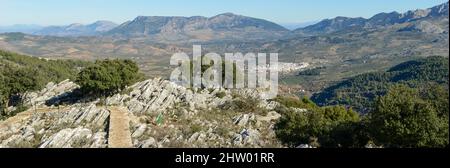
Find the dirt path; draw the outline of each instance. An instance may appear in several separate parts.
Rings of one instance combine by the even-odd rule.
[[[131,132],[129,128],[129,121],[128,110],[122,107],[109,107],[110,115],[109,133],[108,142],[108,147],[111,148],[131,148],[133,147],[131,137]]]

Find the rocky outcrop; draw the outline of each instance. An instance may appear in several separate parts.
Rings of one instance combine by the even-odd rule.
[[[237,90],[215,89],[187,89],[169,81],[158,79],[150,79],[136,84],[128,88],[129,93],[115,95],[107,99],[107,104],[123,106],[127,107],[133,117],[130,117],[132,131],[133,146],[144,148],[177,147],[251,147],[280,146],[278,143],[273,141],[275,135],[272,129],[273,124],[280,116],[278,113],[271,111],[279,104],[272,101],[261,99],[258,90],[245,89]],[[255,101],[243,103],[257,103],[253,106],[259,110],[240,113],[235,110],[227,108],[226,105],[240,99],[243,100],[250,99]],[[265,115],[255,114],[256,111],[270,111]]]
[[[53,98],[53,99],[57,99],[59,97],[63,97],[70,93],[73,90],[79,87],[79,86],[72,82],[68,80],[64,80],[58,84],[56,84],[52,82],[48,83],[45,88],[40,91],[36,92],[30,92],[26,93],[22,96],[22,100],[25,105],[30,106],[34,105],[38,106],[43,105],[47,101]]]
[[[158,146],[156,140],[154,138],[150,137],[149,139],[142,141],[140,145],[137,147],[142,148],[157,148]]]
[[[421,22],[414,23],[406,27],[399,30],[400,31],[414,31],[426,33],[439,34],[445,32],[445,30],[440,27],[439,26],[427,21],[419,21]]]
[[[296,147],[297,148],[304,148],[302,149],[311,148],[316,148],[308,144],[301,144]]]
[[[131,136],[133,137],[131,138],[138,138],[142,136],[145,132],[147,129],[147,125],[143,124],[141,125],[133,132]]]
[[[107,143],[105,130],[110,111],[100,108],[98,108],[93,104],[85,106],[78,103],[69,109],[59,112],[48,112],[36,113],[29,119],[9,125],[0,128],[0,147],[24,147],[57,148],[69,148],[73,147],[82,148],[95,148],[106,147]]]
[[[124,91],[106,99],[107,107],[97,106],[96,102],[71,104],[63,107],[45,106],[49,100],[59,101],[61,97],[68,97],[78,86],[69,81],[64,81],[59,84],[50,83],[42,91],[25,94],[26,100],[39,104],[39,113],[33,110],[26,112],[29,116],[5,126],[0,126],[0,147],[28,147],[51,148],[98,148],[109,147],[110,143],[111,123],[111,109],[124,109],[116,112],[124,114],[130,121],[120,125],[130,129],[128,133],[133,147],[146,148],[177,147],[268,147],[281,146],[277,141],[273,141],[275,135],[272,128],[275,121],[281,116],[272,110],[279,104],[272,101],[261,99],[258,90],[245,89],[241,90],[213,89],[188,89],[171,82],[157,78],[139,82],[129,87]],[[248,110],[244,109],[230,109],[226,104],[232,104],[237,100],[243,103],[252,103]],[[244,102],[248,99],[252,102]]]
[[[87,106],[84,106],[80,104],[79,107],[75,107],[66,113],[62,113],[63,115],[57,122],[69,124],[78,125],[85,123],[96,126],[100,126],[105,125],[108,118],[110,114],[108,110],[102,108],[98,108],[95,104],[91,104]]]
[[[279,120],[277,119],[281,118],[281,114],[280,114],[275,111],[272,111],[268,113],[267,116],[256,116],[256,120],[260,122],[269,122]]]
[[[233,119],[233,123],[240,126],[246,126],[250,121],[254,121],[256,117],[254,116],[256,115],[250,114],[243,114],[238,116],[234,118]]]
[[[154,113],[163,112],[170,108],[181,104],[187,106],[192,111],[195,109],[207,109],[212,107],[216,107],[223,104],[228,101],[232,100],[232,91],[221,88],[211,90],[207,89],[201,90],[184,88],[172,82],[158,78],[156,79],[152,79],[140,82],[128,88],[128,90],[131,90],[129,94],[122,95],[118,94],[111,97],[106,100],[108,105],[122,105],[128,108],[131,112],[135,114]],[[235,90],[236,94],[254,98],[258,98],[259,94],[257,91],[249,89],[245,89],[241,90]],[[273,102],[268,102],[262,99],[259,105],[268,108],[274,108],[277,104]],[[219,93],[224,93],[225,96],[215,96]]]
[[[43,144],[38,147],[43,148],[64,148],[79,147],[75,145],[83,146],[87,144],[83,140],[88,139],[92,136],[92,132],[88,128],[78,127],[74,129],[69,128],[65,129],[64,129],[53,135],[47,140],[42,143]]]
[[[255,145],[260,145],[260,137],[261,135],[259,131],[252,129],[243,129],[240,133],[235,135],[233,139],[233,144],[237,146],[240,146],[248,144]]]

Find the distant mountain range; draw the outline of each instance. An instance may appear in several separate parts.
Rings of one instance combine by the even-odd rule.
[[[76,59],[127,58],[135,60],[141,65],[141,70],[149,75],[157,76],[166,75],[170,57],[173,53],[180,52],[192,53],[192,43],[202,44],[202,48],[207,52],[225,53],[230,52],[278,52],[280,62],[307,62],[320,65],[327,64],[321,77],[324,82],[312,83],[308,86],[312,92],[320,90],[323,85],[330,81],[337,81],[368,70],[381,69],[415,57],[437,55],[448,56],[448,35],[449,31],[448,2],[428,9],[411,11],[400,14],[394,12],[378,14],[368,19],[339,17],[322,21],[316,24],[292,31],[269,21],[228,13],[218,15],[210,18],[201,16],[185,17],[141,16],[117,26],[97,26],[102,24],[64,26],[46,33],[51,35],[46,36],[18,33],[6,33],[0,34],[0,48],[6,50],[40,57]],[[78,30],[89,30],[88,38]],[[71,29],[71,34],[63,33]],[[56,37],[56,36],[71,35],[68,37]]]
[[[100,35],[105,32],[109,31],[117,26],[117,24],[109,21],[97,21],[97,22],[90,24],[86,25],[80,24],[77,23],[66,26],[54,26],[46,27],[42,29],[32,33],[32,34],[37,35],[58,36],[89,36]]]
[[[227,38],[257,38],[280,37],[286,34],[289,30],[275,23],[261,19],[253,18],[229,13],[225,13],[209,18],[200,16],[186,17],[175,17],[153,16],[140,16],[132,21],[126,22],[106,33],[103,35],[109,35],[127,37],[152,37],[158,39],[176,40],[189,39],[209,40]]]
[[[449,2],[431,8],[425,9],[421,9],[409,11],[405,13],[399,13],[395,12],[387,13],[379,13],[368,19],[362,18],[337,17],[332,19],[326,19],[316,24],[308,26],[307,27],[294,30],[295,33],[305,35],[314,35],[337,32],[344,30],[365,29],[376,28],[388,26],[396,24],[400,24],[425,18],[430,18],[444,16],[448,16],[449,8]]]
[[[140,16],[131,21],[128,21],[119,25],[109,21],[98,21],[94,23],[86,25],[78,24],[73,24],[66,26],[54,26],[46,27],[19,25],[8,27],[0,27],[0,32],[8,32],[15,31],[29,34],[38,35],[70,37],[79,36],[110,36],[128,38],[147,38],[160,41],[204,41],[225,39],[236,40],[246,40],[274,38],[288,37],[292,35],[309,36],[332,33],[340,31],[352,31],[356,29],[372,29],[419,20],[423,18],[430,18],[444,16],[448,16],[448,2],[428,9],[411,10],[405,13],[399,13],[395,12],[387,13],[379,13],[368,19],[362,18],[337,17],[332,19],[326,19],[316,23],[308,23],[309,26],[299,28],[292,31],[275,23],[266,20],[228,13],[221,14],[209,18],[200,16],[186,17],[152,16]],[[426,31],[442,32],[441,30],[429,27],[434,25],[420,23],[422,25],[417,25],[404,30],[418,30],[427,29]],[[292,24],[287,26],[292,28]]]
[[[43,28],[42,26],[30,24],[15,24],[17,25],[5,26],[0,26],[0,33],[15,32],[20,32],[30,34],[39,30]]]

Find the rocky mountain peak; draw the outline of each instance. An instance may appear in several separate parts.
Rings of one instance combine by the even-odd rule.
[[[67,29],[80,27],[85,26],[83,24],[79,23],[75,23],[71,24],[66,27]]]
[[[216,16],[226,16],[231,17],[242,16],[240,15],[239,15],[229,12],[225,13],[223,13]]]
[[[177,39],[178,42],[181,39],[197,39],[199,38],[206,39],[243,38],[257,33],[261,36],[270,35],[275,35],[288,32],[288,30],[281,26],[265,20],[248,17],[231,13],[224,13],[209,18],[200,16],[185,17],[173,16],[140,16],[129,22],[127,22],[106,33],[106,35],[111,35],[129,37],[143,37],[164,38],[160,40],[173,39]]]
[[[442,4],[431,8],[431,10],[430,14],[434,16],[447,15],[448,17],[449,11],[449,2]]]
[[[110,30],[118,26],[119,25],[115,23],[110,21],[109,21],[102,20],[98,21],[92,24],[86,26],[89,27],[91,29],[95,30],[97,32],[105,32]]]
[[[231,19],[237,19],[245,16],[235,14],[230,12],[227,13],[225,13],[219,14],[210,18],[209,19],[209,20],[222,19],[226,18]]]
[[[328,33],[336,32],[353,28],[372,28],[381,27],[415,21],[420,19],[424,19],[438,17],[448,17],[448,2],[431,8],[425,9],[421,9],[413,10],[403,13],[394,12],[386,13],[379,13],[368,19],[362,18],[356,18],[338,17],[331,19],[326,19],[316,24],[308,26],[307,27],[294,30],[295,33],[313,35]]]

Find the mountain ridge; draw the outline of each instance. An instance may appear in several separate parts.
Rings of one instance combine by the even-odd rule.
[[[316,24],[308,26],[303,28],[295,29],[293,32],[297,34],[306,35],[315,35],[326,34],[354,28],[360,28],[367,29],[387,26],[409,22],[426,18],[430,18],[443,17],[448,16],[448,8],[449,2],[425,9],[421,9],[411,10],[404,13],[399,13],[395,11],[388,13],[383,12],[376,14],[368,19],[360,17],[353,18],[349,17],[344,17],[340,16],[332,19],[325,19]]]
[[[280,37],[288,33],[289,30],[275,23],[262,19],[254,18],[241,15],[237,15],[232,13],[224,13],[212,17],[194,16],[189,17],[175,16],[137,16],[133,21],[128,21],[109,31],[103,34],[106,36],[135,37],[149,37],[159,39],[206,39],[235,37],[250,38],[256,35],[260,35],[264,37]]]
[[[92,36],[99,35],[104,32],[108,31],[117,26],[117,24],[110,21],[101,20],[90,24],[84,25],[85,24],[75,23],[64,26],[50,26],[42,28],[42,29],[32,33],[32,34],[36,35],[57,36]]]
[[[17,32],[28,33],[32,33],[43,28],[42,26],[33,24],[13,24],[15,25],[4,26],[0,26],[0,33],[6,33]]]
[[[267,20],[231,13],[223,13],[211,17],[199,16],[138,16],[134,19],[120,24],[116,24],[109,21],[99,21],[85,25],[77,23],[63,26],[52,26],[44,27],[39,30],[33,29],[35,31],[27,30],[23,33],[38,35],[66,37],[91,36],[107,36],[131,38],[149,38],[155,40],[180,41],[178,40],[193,41],[202,41],[216,39],[237,39],[241,40],[250,39],[264,39],[288,37],[292,35],[312,36],[316,35],[332,33],[349,29],[371,29],[409,22],[426,18],[435,18],[444,16],[448,16],[448,2],[429,8],[412,10],[402,13],[394,11],[389,13],[383,12],[376,14],[369,18],[358,17],[352,18],[350,17],[340,16],[330,19],[325,19],[317,23],[304,27],[292,30],[273,22]]]

